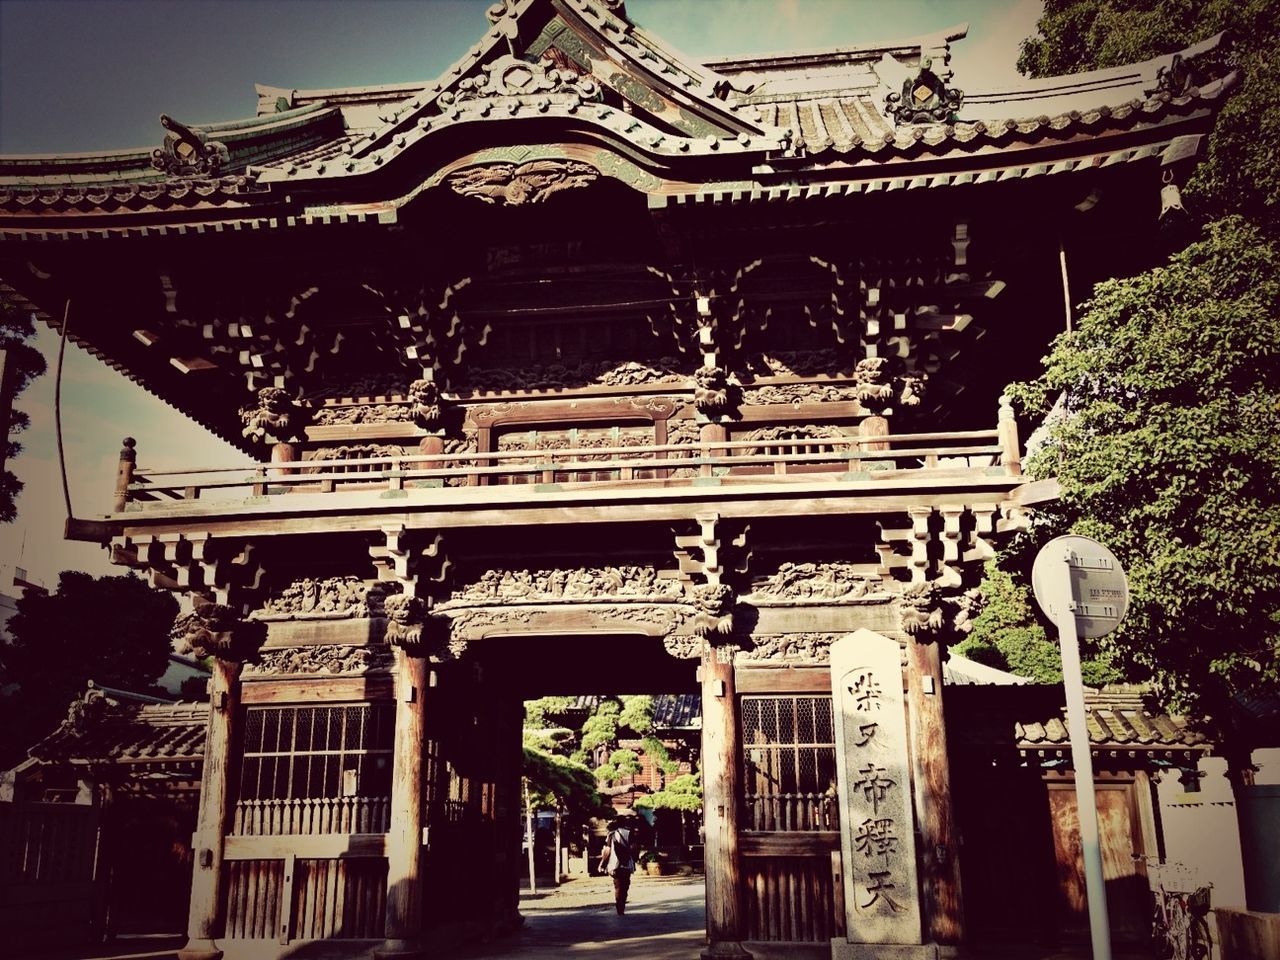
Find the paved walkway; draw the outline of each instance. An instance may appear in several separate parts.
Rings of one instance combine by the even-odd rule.
[[[469,948],[451,955],[454,960],[571,960],[575,958],[606,957],[610,960],[695,960],[705,942],[704,886],[702,877],[649,877],[641,874],[633,880],[626,915],[618,916],[614,908],[611,882],[606,878],[577,878],[534,895],[522,891],[520,910],[526,919],[522,930],[509,938]],[[108,945],[39,953],[38,960],[174,960],[184,938],[125,938]],[[1086,960],[1091,956],[1087,946],[1070,949],[1033,946],[1004,946],[997,948],[972,947],[965,955],[972,960]],[[1150,953],[1117,951],[1115,960],[1150,960]],[[26,960],[19,955],[8,953],[0,938],[0,957]],[[830,955],[819,946],[816,953]]]

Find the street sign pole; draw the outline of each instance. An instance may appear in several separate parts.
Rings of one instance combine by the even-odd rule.
[[[1104,545],[1084,536],[1069,535],[1056,538],[1044,546],[1035,559],[1032,574],[1034,595],[1043,612],[1056,624],[1059,633],[1067,720],[1075,778],[1078,818],[1094,960],[1111,960],[1110,933],[1090,744],[1085,710],[1079,639],[1102,637],[1116,628],[1126,613],[1128,602],[1128,583],[1120,563]]]
[[[1073,597],[1071,572],[1075,554],[1070,548],[1065,548],[1059,562],[1061,591],[1056,606],[1055,622],[1059,632],[1068,728],[1075,779],[1075,786],[1092,946],[1094,960],[1111,960],[1110,929],[1102,861],[1090,742],[1086,719],[1076,614],[1077,600]]]

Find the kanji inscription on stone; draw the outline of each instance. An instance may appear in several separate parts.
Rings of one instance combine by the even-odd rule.
[[[899,643],[867,629],[837,640],[831,647],[831,670],[841,810],[841,844],[844,880],[847,940],[855,944],[921,944],[920,908],[914,844],[914,823],[908,767],[907,732]]]

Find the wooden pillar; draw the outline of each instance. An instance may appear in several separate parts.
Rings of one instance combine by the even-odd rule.
[[[429,672],[426,660],[396,646],[396,704],[394,752],[391,789],[391,818],[387,841],[388,867],[384,946],[376,952],[378,957],[408,957],[421,955],[422,910],[421,905],[423,827],[425,822],[422,800],[423,744],[425,727],[424,704]]]
[[[955,944],[963,941],[963,918],[957,836],[952,799],[943,699],[943,684],[940,641],[924,642],[910,639],[907,645],[907,689],[917,810],[919,818],[921,849],[921,875],[926,939],[941,944]]]
[[[739,775],[737,759],[738,722],[732,653],[707,647],[701,662],[702,726],[702,752],[706,918],[708,944],[700,956],[705,958],[751,958],[741,943],[744,930],[738,845],[738,817]]]
[[[239,680],[241,663],[214,657],[209,685],[210,707],[196,827],[193,837],[193,876],[189,915],[187,944],[178,952],[179,960],[218,960],[223,954],[214,941],[221,936],[222,922],[221,884],[226,835],[230,827],[232,771],[233,762],[232,749],[239,709]]]
[[[113,507],[113,512],[119,513],[124,512],[129,501],[129,486],[133,481],[136,458],[136,441],[131,437],[126,437],[123,441],[119,456]]]

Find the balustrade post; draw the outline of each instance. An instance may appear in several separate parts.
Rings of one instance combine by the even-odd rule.
[[[284,442],[277,442],[272,446],[270,459],[272,464],[290,463],[297,460],[297,450],[295,444]],[[293,475],[297,472],[297,468],[291,467],[273,467],[269,472],[269,478],[274,479],[281,479]]]
[[[422,956],[421,932],[422,928],[421,877],[423,828],[425,824],[422,791],[424,723],[424,699],[428,684],[428,670],[425,658],[407,653],[403,647],[396,646],[396,700],[395,739],[391,791],[391,820],[387,838],[388,871],[385,916],[385,943],[375,954],[380,958],[406,958]]]
[[[701,426],[700,433],[700,456],[704,459],[718,455],[723,455],[724,451],[711,449],[710,444],[725,443],[728,437],[727,428],[720,424],[708,423]],[[703,463],[699,469],[699,476],[704,477],[713,477],[713,465],[709,463]]]
[[[701,661],[703,797],[704,806],[706,914],[708,944],[701,954],[702,959],[732,958],[747,960],[752,956],[742,947],[743,923],[738,835],[738,800],[740,781],[737,757],[737,706],[732,653],[707,646]]]
[[[890,426],[887,418],[878,415],[866,416],[859,424],[858,432],[861,439],[857,448],[862,452],[890,451],[891,445],[889,441],[880,439],[890,434]],[[860,464],[868,461],[860,461]]]
[[[136,441],[131,437],[125,437],[119,455],[113,508],[113,512],[119,513],[124,512],[130,499],[129,486],[133,481],[136,459]]]
[[[997,430],[999,443],[1001,450],[1001,463],[1009,476],[1022,476],[1022,470],[1020,446],[1017,423],[1008,397],[1002,396],[1000,400]]]
[[[221,882],[227,829],[230,821],[232,747],[239,708],[240,663],[214,656],[212,660],[212,673],[209,681],[210,708],[196,827],[193,837],[194,864],[188,926],[188,941],[178,954],[179,960],[220,960],[224,952],[214,942],[222,935]]]

